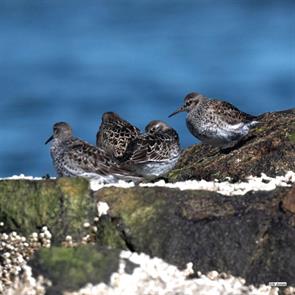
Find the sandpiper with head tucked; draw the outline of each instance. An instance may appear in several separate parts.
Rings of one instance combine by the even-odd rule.
[[[54,123],[53,130],[53,135],[45,143],[52,141],[50,150],[53,163],[59,177],[64,176],[79,176],[97,180],[102,183],[110,183],[118,181],[119,179],[128,180],[138,180],[138,177],[133,177],[129,171],[120,167],[118,163],[114,160],[103,150],[86,142],[74,137],[73,136],[71,127],[65,122]]]
[[[180,156],[181,152],[178,135],[176,131],[168,125],[162,121],[154,120],[149,123],[145,128],[145,133],[139,136],[128,145],[126,152],[123,158],[123,166],[127,167],[135,172],[137,175],[145,177],[151,177],[163,175],[172,169],[176,164]]]
[[[194,92],[187,95],[184,100],[184,105],[170,115],[170,117],[180,112],[187,112],[186,123],[189,130],[192,134],[203,142],[215,146],[217,146],[223,149],[234,147],[237,143],[249,133],[250,128],[258,123],[257,117],[248,114],[241,111],[228,102],[214,99],[210,99],[200,94]]]
[[[131,124],[127,121],[123,119],[117,114],[113,112],[105,112],[102,117],[102,121],[98,132],[96,136],[96,145],[101,148],[105,150],[107,153],[116,158],[120,158],[125,154],[128,144],[140,135],[140,130],[136,127]]]

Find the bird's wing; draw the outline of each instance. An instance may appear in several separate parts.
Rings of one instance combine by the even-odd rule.
[[[106,150],[109,154],[115,157],[122,157],[125,152],[128,144],[133,140],[140,134],[140,130],[136,127],[127,122],[123,121],[114,121],[112,122],[106,122],[101,126],[99,131],[97,134],[97,146],[99,146]]]
[[[211,100],[210,102],[211,112],[216,114],[223,114],[227,123],[232,125],[237,124],[242,122],[247,123],[245,122],[250,122],[256,118],[256,117],[241,111],[237,108],[231,104],[225,101],[215,100]]]
[[[95,173],[102,175],[109,175],[115,171],[119,170],[116,163],[102,150],[98,148],[80,140],[76,140],[72,144],[68,146],[68,152],[66,156],[67,160],[76,165],[82,170],[86,172],[90,172]]]
[[[98,134],[100,133],[102,137],[103,135],[108,136],[108,134],[114,134],[122,136],[131,137],[136,137],[140,134],[140,130],[135,126],[124,120],[115,120],[113,121],[108,121],[101,124]]]
[[[126,152],[127,160],[128,160],[134,163],[157,162],[166,161],[169,156],[169,141],[164,139],[163,135],[156,134],[152,135],[144,135],[134,140],[128,147]]]

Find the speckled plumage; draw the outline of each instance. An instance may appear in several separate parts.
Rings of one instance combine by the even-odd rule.
[[[137,175],[147,177],[158,176],[166,173],[174,167],[181,154],[178,135],[176,131],[165,123],[164,122],[155,120],[150,122],[145,129],[146,133],[139,136],[129,144],[124,157],[121,159],[124,161],[123,165],[136,172]]]
[[[64,176],[80,176],[92,179],[96,179],[103,183],[109,183],[118,181],[119,179],[130,180],[134,180],[139,178],[132,177],[129,171],[120,167],[118,163],[109,156],[105,151],[78,138],[73,137],[71,128],[66,122],[60,122],[53,125],[53,135],[48,139],[46,143],[52,140],[50,151],[54,166],[59,177]]]
[[[101,148],[105,150],[108,154],[116,158],[120,158],[125,154],[128,144],[139,136],[140,130],[136,127],[131,124],[127,121],[123,119],[117,114],[113,112],[105,112],[102,117],[102,121],[98,132],[96,136],[96,145]]]
[[[214,99],[210,99],[198,93],[190,93],[185,97],[183,106],[169,116],[170,117],[180,112],[187,112],[186,123],[189,130],[192,134],[203,142],[206,143],[223,148],[227,148],[235,146],[239,141],[249,133],[250,128],[258,123],[257,118],[256,117],[243,112],[228,102]]]

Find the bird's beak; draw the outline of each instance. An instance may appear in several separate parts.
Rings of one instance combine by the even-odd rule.
[[[180,112],[184,112],[185,110],[184,111],[184,106],[183,106],[179,108],[174,112],[168,116],[169,118],[179,113]]]
[[[45,143],[46,144],[48,144],[52,139],[53,141],[53,135],[50,137],[49,137]]]

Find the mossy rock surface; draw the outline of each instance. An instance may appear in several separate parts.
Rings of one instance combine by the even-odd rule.
[[[50,249],[43,249],[37,252],[30,262],[35,276],[42,275],[51,281],[52,285],[46,292],[47,295],[61,295],[65,291],[75,291],[87,285],[88,283],[97,284],[103,282],[108,284],[112,273],[118,271],[119,259],[119,250],[112,250],[89,245],[86,245],[75,248],[53,247]]]
[[[89,190],[89,184],[87,180],[80,178],[62,178],[55,180],[43,180],[39,181],[23,180],[4,180],[0,181],[0,220],[5,223],[1,230],[4,231],[16,231],[22,234],[27,235],[40,230],[43,226],[47,226],[50,231],[54,233],[53,242],[61,241],[67,235],[71,235],[75,238],[81,237],[83,230],[83,223],[94,218],[96,211],[96,207]]]
[[[286,111],[267,113],[260,116],[259,120],[260,124],[256,128],[252,129],[249,135],[241,144],[231,151],[222,152],[217,148],[203,144],[197,144],[185,150],[174,170],[173,170],[165,176],[169,182],[183,181],[190,179],[199,179],[212,180],[216,179],[223,180],[227,177],[231,177],[234,180],[241,180],[250,175],[259,176],[264,172],[269,176],[283,175],[288,171],[295,171],[295,109],[291,109]]]
[[[1,207],[0,212],[1,221],[5,221],[5,226],[1,229],[7,232],[14,230],[27,235],[46,225],[52,233],[54,245],[60,245],[67,235],[71,235],[75,241],[81,241],[81,237],[85,235],[84,222],[91,221],[96,213],[96,202],[103,201],[109,205],[110,209],[107,216],[103,216],[99,221],[96,242],[101,247],[105,246],[118,250],[127,249],[138,252],[143,252],[163,259],[182,268],[187,263],[192,261],[196,271],[206,272],[215,270],[246,278],[248,283],[262,284],[271,281],[286,281],[290,285],[295,286],[294,274],[295,270],[295,187],[279,188],[269,192],[250,192],[244,196],[227,197],[215,192],[195,190],[180,191],[180,189],[137,187],[127,189],[108,187],[94,193],[88,190],[88,182],[82,179],[64,179],[55,180],[27,181],[20,180],[0,182],[0,186],[6,188],[0,192]],[[69,268],[79,268],[80,262],[75,257],[79,252],[60,248],[55,254],[44,254],[42,262],[46,264],[48,269],[52,269],[51,279],[57,277],[64,259],[70,259]],[[85,280],[75,279],[72,283],[90,281],[91,277],[85,270]],[[106,268],[109,262],[105,258]]]
[[[96,246],[81,246],[74,248],[55,247],[38,251],[30,263],[35,274],[41,274],[52,281],[53,285],[46,294],[60,294],[67,290],[77,290],[90,282],[96,284],[103,282],[108,283],[112,273],[118,270],[119,251],[123,249],[139,252],[162,258],[168,262],[182,268],[189,262],[193,262],[195,271],[200,271],[204,273],[214,270],[228,273],[245,278],[249,284],[267,284],[271,281],[282,281],[287,282],[289,286],[295,286],[294,274],[295,270],[295,186],[291,187],[279,188],[269,192],[250,192],[243,196],[228,197],[215,192],[201,191],[181,191],[177,189],[137,187],[126,189],[109,187],[94,193],[91,200],[94,204],[98,201],[107,202],[110,208],[107,216],[101,217],[98,227]]]
[[[195,270],[206,273],[213,270],[230,273],[245,278],[249,284],[266,284],[270,281],[287,281],[289,285],[295,285],[294,273],[295,269],[295,216],[292,212],[294,205],[294,198],[290,200],[294,188],[279,188],[270,192],[250,192],[244,196],[227,197],[214,192],[202,191],[181,191],[177,189],[157,188],[144,188],[137,187],[129,189],[107,188],[95,193],[97,200],[107,202],[111,208],[109,213],[126,244],[130,250],[144,253],[161,258],[180,267],[185,267],[186,263],[193,262]]]

